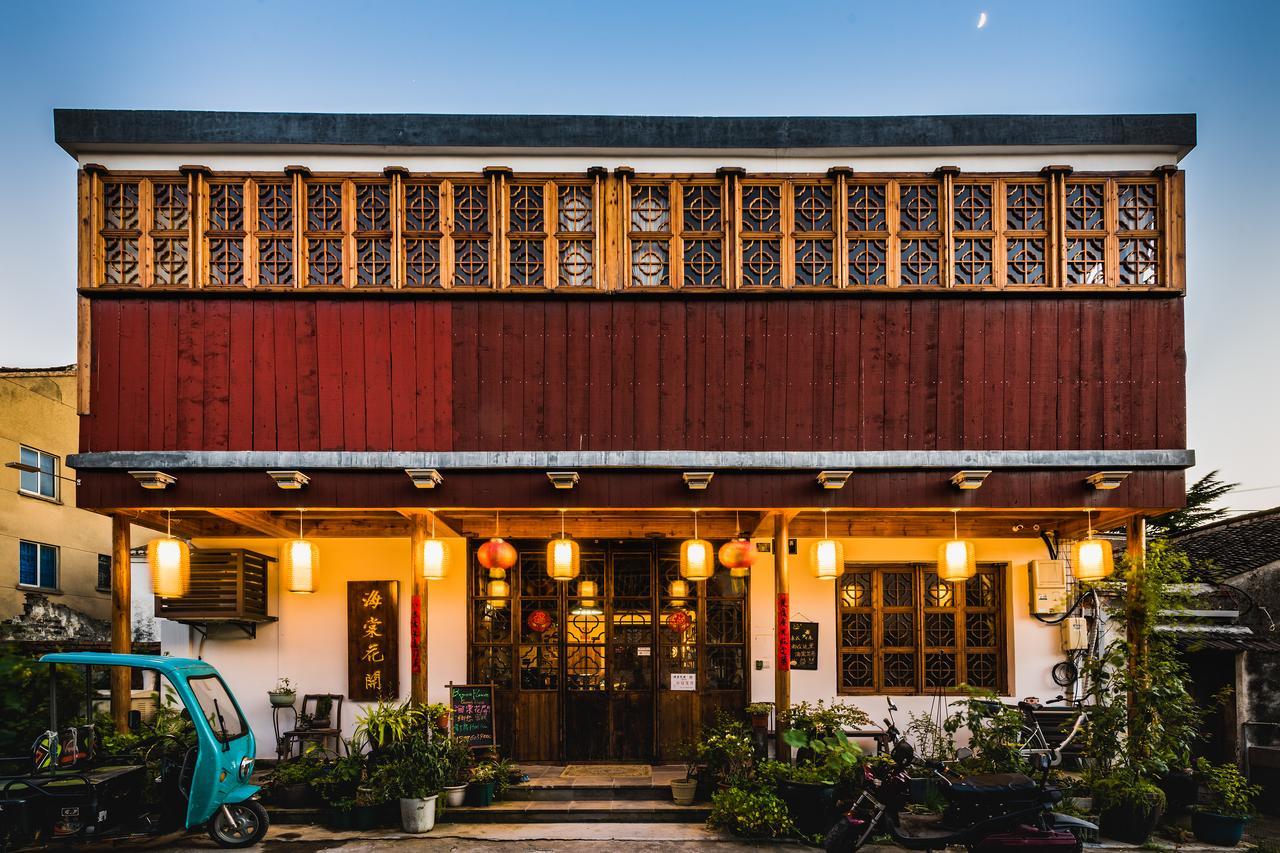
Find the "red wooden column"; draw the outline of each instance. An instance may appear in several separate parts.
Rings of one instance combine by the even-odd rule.
[[[1127,639],[1129,647],[1128,664],[1131,683],[1137,684],[1144,679],[1148,663],[1148,650],[1144,636],[1147,626],[1143,623],[1151,616],[1137,607],[1140,597],[1140,576],[1145,571],[1146,519],[1139,514],[1126,526],[1126,560],[1129,566],[1128,581],[1126,588],[1129,616],[1126,625]],[[1132,690],[1127,698],[1127,724],[1131,730],[1148,723],[1138,717],[1135,697]],[[1144,756],[1130,756],[1136,758]]]
[[[130,521],[115,513],[112,518],[112,567],[111,588],[112,600],[111,623],[111,652],[121,654],[130,654],[132,628],[131,603]],[[117,731],[124,734],[128,731],[128,720],[131,707],[131,670],[127,667],[112,667],[110,671],[111,683],[111,712]]]
[[[790,647],[789,582],[788,548],[789,532],[789,522],[794,514],[790,512],[780,512],[775,517],[774,539],[773,543],[775,578],[775,719],[780,721],[783,713],[789,708],[791,688],[790,669],[791,651]],[[775,755],[779,761],[789,760],[790,750],[783,737],[783,727],[779,721],[775,726]]]
[[[426,704],[428,688],[427,618],[427,582],[424,576],[425,559],[424,546],[428,536],[429,516],[425,513],[408,513],[410,525],[411,570],[412,574],[411,623],[411,700],[418,705]]]

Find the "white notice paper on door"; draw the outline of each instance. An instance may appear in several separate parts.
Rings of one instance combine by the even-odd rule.
[[[670,673],[670,689],[673,691],[696,691],[696,673]]]

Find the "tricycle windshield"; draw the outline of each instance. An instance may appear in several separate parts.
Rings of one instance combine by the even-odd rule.
[[[188,683],[200,706],[203,716],[209,723],[215,736],[220,742],[227,743],[243,736],[247,731],[247,726],[225,685],[218,675],[190,676]]]

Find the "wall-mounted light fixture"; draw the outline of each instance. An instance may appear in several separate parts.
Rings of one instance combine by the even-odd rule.
[[[548,471],[547,476],[554,487],[559,490],[571,490],[579,482],[580,478],[579,474],[574,471]]]
[[[1112,490],[1117,489],[1132,472],[1130,471],[1102,471],[1089,476],[1085,481],[1087,484],[1098,490]]]
[[[130,471],[129,473],[144,489],[157,490],[162,490],[175,483],[177,478],[160,471]]]
[[[698,471],[694,472],[683,472],[682,478],[686,485],[691,490],[703,490],[707,489],[714,475],[714,472],[706,471]]]
[[[950,478],[950,483],[954,486],[962,490],[974,490],[978,489],[982,486],[986,479],[992,472],[989,470],[961,470]]]
[[[300,471],[292,470],[272,470],[266,472],[279,488],[286,490],[297,490],[302,488],[309,483],[309,477]]]
[[[420,489],[432,489],[442,483],[442,477],[438,470],[429,468],[405,468],[405,472],[410,478],[415,488]]]
[[[843,488],[851,476],[853,472],[848,470],[823,470],[818,473],[817,477],[817,481],[823,489],[839,490]]]

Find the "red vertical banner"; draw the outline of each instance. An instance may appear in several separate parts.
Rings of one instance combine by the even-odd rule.
[[[777,666],[779,671],[788,671],[791,666],[791,649],[789,603],[789,595],[784,593],[776,595],[776,621],[777,653],[778,657]]]
[[[421,601],[421,597],[415,593],[412,597],[412,604],[410,626],[411,658],[411,673],[416,676],[422,671],[422,658],[421,654],[422,636]]]

